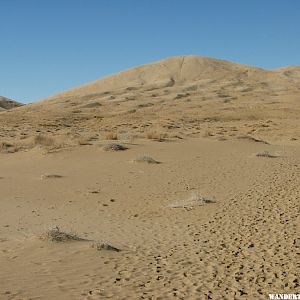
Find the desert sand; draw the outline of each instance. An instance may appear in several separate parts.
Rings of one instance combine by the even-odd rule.
[[[168,59],[128,70],[81,86],[29,105],[1,110],[0,116],[0,299],[251,299],[268,299],[268,293],[299,293],[300,222],[299,218],[300,178],[300,124],[299,117],[300,67],[288,67],[276,70],[267,70],[206,57],[182,56]]]

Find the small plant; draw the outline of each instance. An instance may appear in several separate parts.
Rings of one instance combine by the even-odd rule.
[[[97,242],[92,244],[92,248],[94,248],[99,251],[101,250],[105,250],[118,252],[122,251],[120,249],[107,243],[99,242]]]
[[[196,206],[201,206],[207,204],[215,203],[216,202],[214,199],[202,196],[197,192],[193,192],[192,195],[188,199],[177,202],[170,205],[167,207],[174,208],[184,208],[188,210],[194,209],[192,208]]]
[[[180,93],[176,95],[174,99],[175,100],[180,99],[186,97],[190,95],[191,94],[187,93],[182,94]]]
[[[54,146],[55,144],[55,142],[53,138],[51,137],[40,134],[34,137],[34,144],[37,145],[49,147],[50,146]]]
[[[47,179],[53,179],[60,178],[64,177],[62,175],[54,174],[45,174],[41,175],[41,178],[42,180]]]
[[[146,134],[147,139],[151,139],[153,140],[160,141],[160,142],[165,140],[168,136],[166,133],[162,133],[155,131],[151,131]]]
[[[197,192],[193,192],[190,198],[190,202],[191,201],[199,203],[203,203],[207,204],[211,203],[215,203],[215,200],[212,199],[207,197],[202,196]]]
[[[90,140],[84,137],[80,137],[77,141],[78,145],[82,146],[87,145],[91,145],[93,144],[89,141]]]
[[[141,163],[156,164],[157,164],[161,163],[155,160],[151,157],[143,155],[144,156],[137,157],[134,161],[134,162]]]
[[[105,151],[123,151],[127,149],[128,149],[128,148],[120,144],[112,143],[110,144],[108,144],[102,147],[104,148],[101,148]]]
[[[270,144],[268,142],[261,139],[255,138],[251,136],[247,135],[243,135],[236,137],[239,139],[247,140],[259,143],[268,144],[266,145]]]
[[[92,102],[88,103],[82,106],[82,108],[96,108],[102,106],[102,104],[98,102]]]
[[[118,135],[115,133],[108,133],[107,135],[106,133],[105,139],[108,140],[118,140]]]
[[[278,156],[271,154],[267,151],[262,151],[264,152],[257,153],[256,156],[259,157],[274,158],[278,157]]]
[[[211,131],[207,130],[203,133],[203,137],[207,138],[208,137],[214,136],[214,135]]]
[[[73,233],[68,233],[60,230],[60,229],[57,225],[56,227],[50,228],[42,238],[43,239],[55,242],[60,242],[79,241],[88,241],[85,239],[80,237]]]
[[[2,142],[4,141],[0,142],[0,152],[7,153],[13,153],[18,151],[19,150],[17,146],[13,144],[8,142]]]

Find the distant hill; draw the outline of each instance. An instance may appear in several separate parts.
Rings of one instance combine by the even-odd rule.
[[[114,132],[124,136],[145,136],[150,132],[160,132],[169,136],[208,136],[217,139],[230,139],[244,135],[252,135],[259,138],[265,137],[268,139],[285,137],[293,140],[300,139],[300,128],[299,123],[300,67],[292,66],[273,70],[269,70],[213,58],[198,56],[178,56],[139,66],[118,73],[71,89],[34,103],[15,109],[9,114],[1,114],[0,126],[7,128],[3,134],[16,134],[16,124],[24,129],[47,134],[82,135],[86,134],[104,136],[108,132]],[[1,100],[5,103],[5,108],[18,106],[21,104]]]
[[[0,110],[6,110],[11,109],[13,108],[22,106],[23,104],[17,102],[8,98],[1,96],[0,97]]]

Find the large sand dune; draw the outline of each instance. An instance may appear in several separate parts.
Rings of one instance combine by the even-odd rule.
[[[209,136],[216,139],[230,139],[245,135],[250,135],[256,138],[272,140],[292,140],[300,138],[300,131],[297,125],[299,117],[299,95],[300,85],[299,67],[289,67],[270,71],[220,60],[203,57],[186,56],[176,57],[130,69],[120,73],[70,90],[33,104],[24,106],[8,113],[2,113],[0,120],[1,126],[6,131],[1,134],[9,141],[12,134],[15,142],[20,139],[24,142],[31,137],[30,131],[49,135],[62,136],[66,139],[75,140],[85,135],[102,137],[111,132],[132,136],[145,136],[150,132],[157,131],[170,137]]]
[[[276,70],[266,70],[205,57],[181,56],[142,66],[72,89],[36,103],[0,112],[0,299],[268,299],[268,293],[299,293],[299,267],[300,227],[299,212],[300,130],[299,111],[300,67],[289,67]]]

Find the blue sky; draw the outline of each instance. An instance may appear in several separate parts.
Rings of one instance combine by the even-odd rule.
[[[177,55],[201,55],[225,59],[266,68],[274,68],[287,65],[300,65],[300,1],[294,0],[117,0],[0,0],[0,95],[15,99],[22,102],[31,102],[54,94],[61,91],[137,65]]]

